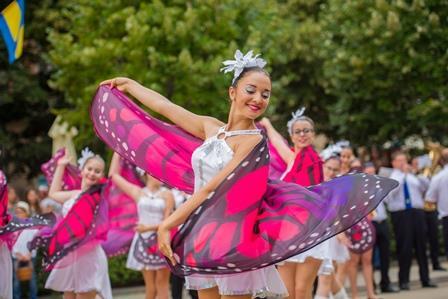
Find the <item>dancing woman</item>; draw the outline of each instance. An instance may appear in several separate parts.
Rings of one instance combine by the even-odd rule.
[[[336,270],[342,262],[343,264],[350,258],[348,248],[351,244],[345,233],[342,233],[326,241],[329,242],[329,257],[324,260],[319,271],[318,285],[314,299],[324,299],[328,298],[341,299],[348,299],[344,286],[338,280],[335,274]],[[335,178],[339,175],[341,163],[339,158],[340,150],[339,146],[329,146],[320,154],[324,162],[323,169],[324,181],[329,181]]]
[[[112,298],[111,287],[108,272],[108,264],[106,256],[99,242],[92,241],[76,249],[71,251],[58,262],[51,272],[44,287],[65,293],[64,294],[64,299],[92,299],[99,295],[104,299],[108,299]],[[62,213],[65,218],[73,207],[85,192],[99,184],[104,175],[104,171],[105,165],[104,161],[100,156],[90,153],[86,156],[83,156],[80,163],[81,175],[81,190],[62,191],[62,180],[65,168],[70,161],[66,155],[59,159],[49,191],[49,197],[63,204]]]
[[[169,299],[169,281],[170,273],[166,261],[159,252],[150,253],[146,256],[144,250],[148,249],[143,246],[144,240],[148,240],[155,235],[159,225],[163,220],[169,216],[174,207],[174,201],[173,194],[167,189],[163,187],[161,182],[149,175],[145,173],[145,187],[143,188],[128,181],[119,174],[120,162],[120,157],[116,152],[113,156],[109,171],[109,175],[115,184],[125,193],[136,201],[139,219],[129,253],[126,266],[130,269],[142,272],[145,283],[146,294],[145,299],[155,299],[153,298],[165,299]],[[145,256],[144,260],[141,256]]]
[[[229,91],[231,106],[227,124],[211,117],[197,115],[171,102],[166,98],[128,78],[116,78],[102,82],[102,84],[109,84],[132,95],[153,111],[166,117],[191,134],[205,141],[194,153],[192,159],[193,168],[195,172],[195,194],[159,226],[159,240],[160,248],[164,254],[170,257],[172,263],[175,263],[170,246],[169,231],[183,223],[194,210],[207,199],[208,195],[232,172],[262,139],[260,133],[253,121],[264,113],[269,102],[271,90],[271,81],[267,72],[263,69],[264,63],[260,64],[260,60],[254,60],[254,64],[245,68],[239,75],[235,77]],[[200,299],[215,298],[249,298],[253,296],[274,295],[286,295],[286,290],[275,267],[271,266],[263,269],[238,274],[219,276],[186,277],[187,288],[198,290]]]
[[[172,271],[186,277],[188,287],[199,289],[200,298],[249,298],[253,296],[282,296],[287,292],[278,273],[273,265],[310,248],[351,226],[362,215],[366,215],[397,184],[384,178],[371,178],[371,183],[360,185],[367,178],[360,175],[347,176],[332,182],[307,189],[296,184],[269,180],[269,154],[266,139],[255,126],[254,120],[266,110],[271,92],[271,79],[263,68],[265,62],[250,52],[245,55],[238,51],[235,56],[236,60],[224,62],[226,71],[234,71],[234,78],[229,88],[230,110],[227,124],[211,117],[196,115],[176,105],[156,92],[146,88],[131,79],[120,77],[102,82],[107,86],[100,86],[91,107],[91,117],[98,135],[119,154],[168,184],[190,193],[194,192],[193,196],[159,225],[158,234],[159,247],[164,255],[169,258]],[[173,126],[157,120],[144,112],[119,91],[127,92],[155,112],[164,116],[180,127]],[[170,244],[170,229],[183,225]],[[351,196],[354,188],[362,188],[363,199]],[[343,217],[351,207],[359,212]]]
[[[293,113],[292,118],[287,125],[289,135],[293,144],[293,150],[284,142],[283,138],[275,129],[267,118],[263,118],[261,123],[266,129],[268,137],[271,142],[288,167],[282,178],[285,181],[295,183],[305,187],[323,182],[322,162],[318,154],[314,149],[312,145],[315,135],[315,126],[312,119],[303,115],[304,107]],[[283,264],[278,267],[281,276],[286,285],[291,298],[311,298],[313,285],[315,279],[323,259],[328,258],[328,244],[325,242],[306,252],[289,259]]]

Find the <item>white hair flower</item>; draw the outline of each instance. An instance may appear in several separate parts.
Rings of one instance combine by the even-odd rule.
[[[291,135],[292,133],[292,128],[295,122],[300,119],[304,116],[304,113],[306,109],[305,107],[302,107],[298,109],[297,108],[296,112],[292,112],[292,117],[287,123],[288,133],[289,131]]]
[[[338,157],[340,154],[342,150],[342,148],[337,142],[336,144],[332,144],[328,145],[325,149],[321,151],[320,155],[322,159],[324,162],[333,157]]]
[[[234,76],[232,82],[234,85],[235,80],[239,77],[245,68],[253,67],[257,67],[262,68],[266,65],[266,60],[259,58],[260,54],[253,56],[253,50],[249,51],[245,56],[240,50],[236,50],[235,55],[235,60],[227,60],[222,63],[226,65],[219,70],[225,73],[234,72]]]
[[[89,159],[95,156],[95,154],[87,147],[85,147],[81,152],[81,156],[78,160],[78,166],[81,170],[83,168],[88,159]]]

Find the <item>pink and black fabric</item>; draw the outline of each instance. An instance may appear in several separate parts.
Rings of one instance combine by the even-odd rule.
[[[284,181],[289,182],[295,183],[305,187],[318,184],[323,182],[323,171],[322,167],[323,163],[320,157],[310,144],[301,150],[296,156],[291,170],[287,173],[283,179]]]
[[[293,183],[269,179],[270,156],[267,142],[265,137],[221,184],[211,193],[206,201],[193,212],[172,240],[173,255],[179,263],[171,269],[176,275],[207,274],[227,274],[253,270],[277,263],[312,248],[327,239],[347,229],[371,212],[388,193],[397,186],[397,182],[391,179],[363,174],[346,175],[327,182],[305,188]],[[203,142],[176,127],[159,121],[148,115],[118,90],[104,86],[100,86],[93,100],[91,108],[91,117],[98,136],[123,157],[135,164],[169,185],[191,193],[193,189],[193,172],[190,164],[192,151]]]
[[[8,194],[7,181],[6,177],[2,171],[0,169],[0,228],[4,226],[9,222],[11,217],[8,214]]]
[[[270,161],[269,178],[274,179],[280,179],[287,168],[287,165],[281,157],[279,153],[273,144],[268,140],[268,145],[270,156]],[[265,132],[265,131],[264,127],[257,123],[257,127]],[[283,140],[285,144],[288,144],[287,140]]]
[[[119,189],[111,179],[108,183],[107,199],[109,207],[109,228],[106,239],[102,244],[102,246],[108,256],[114,256],[127,253],[132,242],[135,233],[134,229],[138,221],[137,202]],[[143,187],[144,185],[136,171],[135,166],[123,159],[120,159],[120,175],[126,179],[129,182],[138,186]]]
[[[376,238],[375,228],[371,221],[366,218],[364,218],[346,231],[346,234],[351,241],[352,245],[349,250],[357,254],[361,254],[373,248],[375,244]]]
[[[147,266],[154,267],[167,266],[167,261],[158,248],[157,235],[153,234],[146,238],[139,234],[136,245],[136,249],[134,252],[134,256],[136,260],[143,264]],[[171,231],[172,238],[176,233],[177,229]]]
[[[25,229],[33,229],[51,226],[55,223],[56,219],[55,215],[51,213],[50,214],[38,215],[25,219],[20,219],[12,216],[8,214],[8,200],[7,181],[6,177],[2,171],[0,170],[0,230],[0,241],[5,242],[10,250],[11,249],[20,232]]]
[[[78,197],[75,203],[65,217],[61,220],[52,228],[41,230],[39,234],[35,237],[29,245],[29,249],[43,248],[43,267],[48,271],[52,269],[56,264],[60,260],[72,251],[82,247],[84,245],[100,243],[105,240],[108,228],[108,205],[106,200],[102,200],[104,197],[102,192],[107,192],[105,182],[93,186]],[[60,267],[67,266],[61,264]]]
[[[81,188],[81,179],[80,170],[75,166],[69,163],[65,168],[63,176],[62,183],[63,190],[75,190]],[[48,183],[51,184],[57,165],[58,160],[65,155],[65,147],[56,152],[54,156],[47,162],[41,165],[41,170],[44,174],[46,178]]]

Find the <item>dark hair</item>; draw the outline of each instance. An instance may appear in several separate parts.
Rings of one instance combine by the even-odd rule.
[[[374,163],[370,161],[366,161],[363,165],[363,169],[370,168],[368,167],[372,167],[376,168]]]
[[[259,72],[263,73],[270,79],[271,79],[270,74],[264,69],[260,67],[256,66],[254,67],[250,67],[244,68],[240,75],[234,79],[231,85],[232,87],[236,87],[237,86],[240,79],[244,77],[247,73],[254,72]]]

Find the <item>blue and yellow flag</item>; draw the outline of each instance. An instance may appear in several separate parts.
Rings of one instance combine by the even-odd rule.
[[[24,34],[24,25],[25,21],[24,17],[25,9],[25,0],[16,0],[11,3],[1,12],[0,17],[0,31],[2,35],[6,45],[8,51],[9,59],[9,63],[13,63],[15,59],[19,58],[22,53]]]

